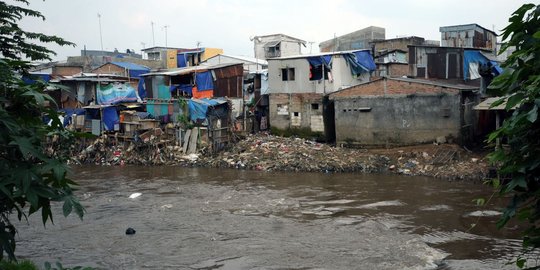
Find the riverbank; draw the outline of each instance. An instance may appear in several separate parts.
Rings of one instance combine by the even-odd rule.
[[[481,180],[485,178],[488,172],[488,165],[484,153],[471,152],[454,144],[431,144],[385,149],[355,149],[333,146],[299,138],[288,138],[275,136],[264,133],[260,133],[242,138],[224,150],[214,154],[209,153],[205,147],[201,148],[199,153],[187,155],[183,153],[181,148],[170,141],[161,141],[157,138],[144,142],[127,142],[119,141],[113,137],[101,137],[91,142],[72,147],[71,163],[82,164],[119,165],[129,164],[140,165],[169,165],[195,167],[229,168],[264,171],[317,172],[331,173],[346,172],[389,173],[427,176],[452,180]]]

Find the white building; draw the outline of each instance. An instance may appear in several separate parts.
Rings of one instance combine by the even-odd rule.
[[[271,35],[257,36],[251,38],[254,43],[254,48],[255,58],[267,59],[279,57],[283,57],[295,55],[300,55],[302,46],[306,47],[306,41],[296,38],[282,34],[275,34]]]
[[[220,64],[229,63],[242,63],[244,67],[244,71],[251,72],[255,72],[259,70],[266,69],[268,65],[267,61],[262,59],[258,59],[251,57],[242,56],[238,56],[223,54],[219,54],[209,58],[201,63],[203,65],[211,65],[211,66]]]

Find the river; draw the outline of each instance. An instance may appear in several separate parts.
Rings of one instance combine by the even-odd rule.
[[[72,176],[81,186],[77,192],[87,212],[82,222],[74,215],[63,219],[61,205],[54,205],[55,225],[40,225],[40,215],[31,216],[28,223],[19,223],[17,255],[23,258],[29,258],[41,265],[46,261],[53,262],[59,261],[65,266],[82,265],[105,269],[516,269],[505,264],[519,251],[520,243],[516,230],[496,230],[495,223],[501,202],[494,201],[489,206],[481,208],[474,205],[472,199],[490,196],[491,190],[484,185],[461,182],[450,182],[432,178],[366,174],[283,173],[172,167],[105,167],[83,166],[74,168]],[[128,226],[137,230],[133,236],[124,234]],[[138,198],[128,198],[134,193],[142,193]]]

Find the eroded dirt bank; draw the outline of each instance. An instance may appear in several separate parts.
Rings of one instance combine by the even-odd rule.
[[[157,138],[142,142],[123,142],[111,137],[102,137],[71,148],[72,162],[84,164],[119,165],[127,164],[144,165],[170,165],[196,167],[230,168],[267,171],[314,172],[334,173],[341,172],[392,173],[408,175],[421,175],[454,180],[481,180],[485,178],[488,172],[488,165],[484,153],[475,153],[453,144],[430,144],[387,149],[353,149],[333,146],[297,138],[285,138],[262,133],[242,138],[226,149],[215,154],[209,153],[205,147],[200,148],[198,153],[188,155],[182,152],[182,148],[170,141],[161,141]]]

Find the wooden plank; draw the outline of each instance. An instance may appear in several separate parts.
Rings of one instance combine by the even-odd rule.
[[[185,134],[183,146],[182,151],[185,154],[186,153],[189,141],[189,139],[191,134],[191,130],[187,130],[186,134]]]
[[[197,148],[198,130],[195,128],[194,127],[191,131],[191,135],[188,148],[187,154],[192,154],[196,153]]]

